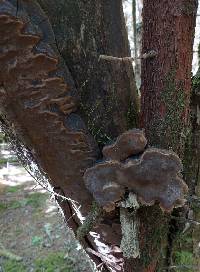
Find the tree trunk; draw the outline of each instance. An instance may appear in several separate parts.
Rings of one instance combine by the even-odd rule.
[[[141,112],[141,127],[144,127],[148,139],[151,145],[162,148],[171,149],[179,154],[183,158],[186,136],[187,138],[189,123],[189,110],[191,82],[192,49],[195,24],[195,18],[197,6],[197,1],[193,0],[189,1],[162,1],[158,0],[154,1],[149,1],[145,0],[143,8],[143,38],[142,53],[148,53],[151,49],[157,53],[156,57],[150,59],[142,60]],[[170,223],[170,216],[165,214],[153,207],[141,211],[141,247],[142,257],[137,263],[139,271],[150,271],[161,270],[170,265],[170,261],[172,242],[172,231],[174,227]]]
[[[47,15],[52,25],[56,40],[58,49],[66,64],[69,68],[77,89],[80,96],[80,107],[78,112],[83,118],[89,131],[94,137],[101,149],[105,144],[113,139],[127,129],[138,126],[138,118],[139,106],[133,70],[131,62],[111,62],[99,59],[100,55],[109,55],[119,57],[125,57],[130,56],[130,51],[121,0],[117,0],[101,1],[97,0],[85,1],[54,1],[38,0],[41,6]],[[120,245],[121,235],[121,231],[119,223],[119,217],[118,212],[107,216],[104,221],[109,223],[106,227],[100,224],[96,231],[101,234],[105,233],[106,238],[105,241],[110,244]]]
[[[52,1],[40,0],[38,1],[48,16],[54,31],[57,43],[58,49],[70,70],[72,76],[81,99],[80,109],[79,110],[84,119],[89,130],[95,138],[100,146],[117,136],[123,131],[129,128],[137,125],[138,104],[133,71],[130,62],[111,62],[99,59],[99,56],[104,54],[119,57],[123,57],[130,56],[130,51],[123,13],[121,0],[102,1],[96,0],[80,1],[67,0]]]
[[[74,205],[78,207],[76,201],[81,205],[80,211],[84,217],[92,211],[92,197],[85,187],[82,179],[84,171],[102,156],[96,144],[101,147],[127,129],[137,125],[138,108],[137,93],[134,80],[134,75],[131,63],[127,61],[116,63],[98,59],[101,54],[123,57],[130,56],[128,40],[124,20],[121,0],[105,1],[38,1],[43,9],[34,1],[12,0],[8,1],[0,0],[1,30],[3,56],[0,62],[0,72],[2,127],[9,134],[11,142],[16,144],[18,153],[22,156],[23,148],[20,141],[27,147],[30,160],[26,159],[30,165],[32,157],[50,179],[49,181],[55,192],[66,198],[64,200],[56,196],[66,220],[75,232],[81,224],[77,211],[74,215]],[[97,237],[84,235],[82,241],[85,248],[90,248],[91,257],[98,264],[104,263],[106,267],[118,266],[118,270],[122,268],[121,256],[117,248],[120,244],[121,236],[119,212],[118,211],[105,215],[95,230],[100,236],[101,244],[97,245]],[[7,40],[12,44],[7,50]],[[11,65],[14,59],[17,67]],[[21,141],[14,140],[17,136]],[[79,107],[75,106],[79,100]],[[116,251],[115,257],[111,256]],[[107,253],[104,257],[106,247]],[[105,242],[105,247],[101,242]]]

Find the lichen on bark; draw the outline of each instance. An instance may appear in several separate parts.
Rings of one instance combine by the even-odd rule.
[[[188,123],[185,123],[184,118],[186,106],[186,94],[182,82],[180,81],[177,83],[175,79],[176,71],[174,68],[171,68],[170,72],[165,75],[164,82],[164,86],[161,92],[160,97],[160,102],[161,112],[157,113],[151,121],[151,130],[150,141],[153,145],[158,146],[162,146],[163,148],[170,149],[179,154],[179,156],[183,157],[184,144],[187,137],[188,131]]]
[[[164,104],[166,108],[166,112],[164,117],[163,128],[163,132],[165,131],[166,134],[162,136],[168,138],[169,145],[171,145],[171,147],[176,153],[178,146],[177,148],[177,144],[178,142],[180,146],[180,141],[182,141],[182,138],[186,139],[186,135],[184,135],[184,131],[185,127],[184,122],[182,117],[183,117],[186,106],[186,98],[185,91],[182,86],[183,85],[181,81],[177,84],[175,81],[175,71],[171,70],[167,76],[166,77],[164,90],[161,95],[161,103],[165,103]],[[184,144],[182,142],[181,144],[181,149]]]
[[[76,234],[76,238],[81,242],[98,223],[98,221],[103,214],[103,209],[95,202],[93,202],[92,205],[91,209],[89,213],[85,219],[83,223],[77,230]]]
[[[137,198],[135,194],[130,193],[128,198],[124,201],[121,203],[120,214],[120,219],[122,232],[122,236],[121,245],[120,247],[123,253],[123,256],[127,258],[140,258],[139,239],[138,234],[138,230],[139,222],[137,216],[137,210],[139,207],[139,203],[137,202]]]

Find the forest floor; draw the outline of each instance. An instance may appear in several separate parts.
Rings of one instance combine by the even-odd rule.
[[[15,158],[11,157],[8,151],[0,151],[0,272],[80,272],[87,272],[94,271],[84,252],[74,238],[72,233],[65,225],[58,211],[58,207],[54,201],[50,199],[50,195],[40,187],[36,185],[35,181],[30,176],[23,168],[18,165]]]

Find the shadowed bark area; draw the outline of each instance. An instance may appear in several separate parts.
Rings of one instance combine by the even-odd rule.
[[[200,155],[200,72],[199,68],[196,74],[192,80],[192,93],[190,106],[191,110],[191,130],[189,134],[187,139],[184,157],[184,174],[185,178],[190,185],[189,198],[187,209],[185,212],[185,216],[186,220],[183,223],[185,228],[183,233],[179,235],[172,252],[172,265],[179,265],[182,263],[185,265],[191,266],[191,269],[195,271],[200,271],[200,251],[199,247],[200,227],[199,223],[200,221]],[[184,260],[184,255],[187,259],[187,261]]]
[[[141,94],[142,98],[141,105],[141,126],[145,128],[146,135],[151,145],[164,148],[171,148],[183,158],[185,141],[187,134],[187,130],[189,123],[189,107],[191,83],[192,50],[195,22],[195,18],[197,5],[197,1],[193,0],[188,1],[166,1],[162,0],[150,1],[145,0],[143,10],[143,38],[142,53],[148,53],[148,51],[153,50],[157,52],[157,56],[151,59],[142,60],[142,79]],[[168,258],[171,250],[168,239],[169,218],[155,207],[151,208],[139,210],[141,223],[140,234],[140,243],[142,255],[140,260],[135,261],[135,270],[127,269],[127,271],[153,271],[166,268],[169,263]]]
[[[137,126],[138,103],[133,71],[131,63],[127,62],[111,62],[103,60],[99,60],[99,56],[102,54],[120,57],[130,56],[130,52],[124,19],[121,0],[101,1],[100,0],[76,1],[71,0],[65,1],[64,0],[54,1],[39,0],[39,2],[49,18],[55,34],[58,48],[71,72],[81,99],[81,103],[80,112],[86,122],[88,129],[101,146],[107,142],[117,136],[129,127]]]
[[[191,185],[191,190],[190,194],[194,196],[194,201],[191,206],[193,213],[192,217],[194,221],[200,222],[200,67],[193,81],[193,91],[191,100],[192,120],[192,135],[189,144],[189,152],[185,151],[186,160],[185,165],[186,163],[186,176]],[[200,249],[199,245],[200,229],[200,224],[195,224],[192,229],[192,237],[193,243],[191,252],[193,253],[192,265],[194,265],[199,272],[200,268]],[[199,47],[199,57],[200,55],[200,45]]]

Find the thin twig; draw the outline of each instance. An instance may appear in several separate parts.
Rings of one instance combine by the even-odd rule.
[[[192,271],[198,271],[198,267],[197,266],[187,265],[181,265],[175,266],[177,265],[173,265],[171,266],[166,268],[168,272],[168,270],[176,269],[183,270],[183,271],[186,270],[188,271],[188,269],[196,269]]]
[[[171,216],[172,219],[175,219],[180,221],[184,221],[192,224],[199,225],[200,225],[200,222],[187,218],[181,217]]]
[[[106,55],[100,55],[99,58],[99,62],[100,60],[113,61],[130,61],[132,62],[136,59],[132,57],[118,57]],[[149,51],[148,53],[144,53],[144,54],[136,58],[137,59],[145,59],[152,58],[157,56],[157,52],[153,50]]]

